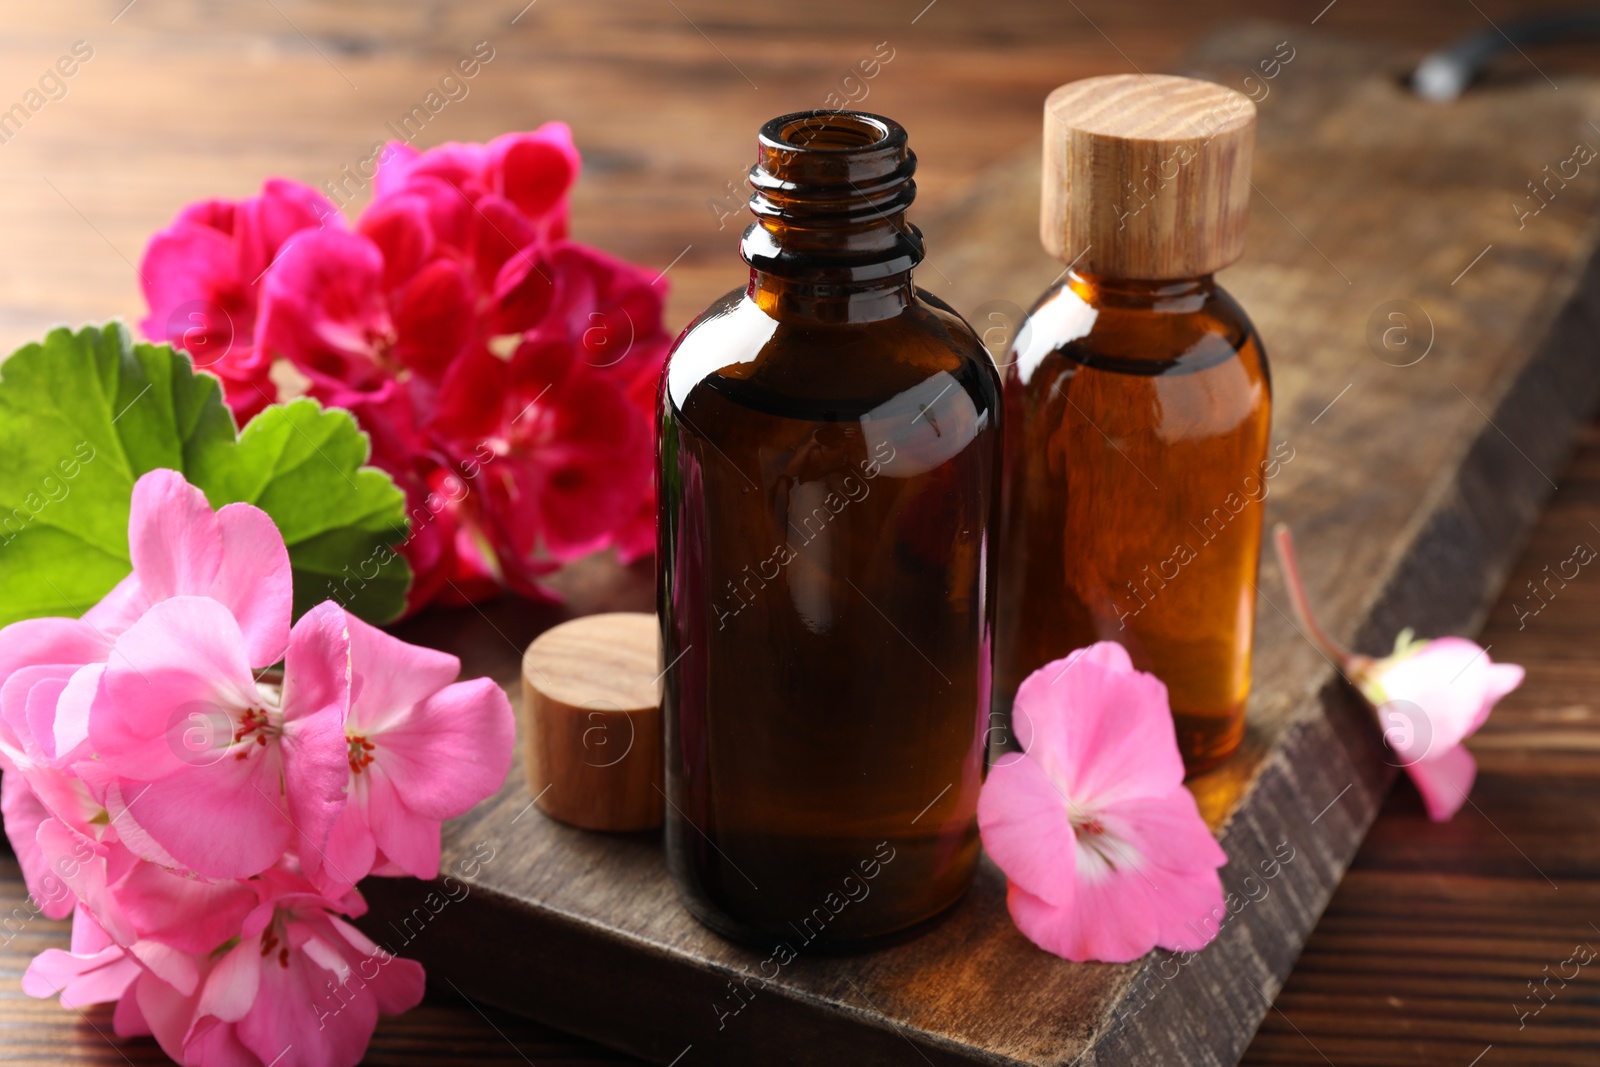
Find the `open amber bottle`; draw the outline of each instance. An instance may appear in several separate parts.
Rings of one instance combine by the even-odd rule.
[[[998,373],[971,329],[951,308],[913,286],[912,269],[923,257],[921,234],[903,216],[914,195],[915,157],[899,124],[865,113],[818,111],[783,116],[761,127],[743,256],[751,268],[748,285],[713,304],[678,339],[664,374],[659,409],[659,611],[663,632],[668,861],[682,897],[697,917],[720,933],[766,946],[853,943],[894,934],[939,914],[964,894],[979,852],[975,819],[989,706],[1000,449]]]
[[[1180,751],[1190,772],[1208,769],[1234,753],[1243,738],[1264,505],[1272,477],[1293,452],[1269,456],[1270,379],[1265,354],[1246,313],[1211,277],[1243,252],[1255,105],[1231,89],[1185,78],[1118,76],[1073,83],[1055,91],[1047,101],[1045,179],[1041,232],[1045,247],[1071,266],[1033,308],[1004,368],[1007,478],[996,706],[1006,712],[1020,682],[1034,670],[1096,640],[1116,640],[1168,686]]]

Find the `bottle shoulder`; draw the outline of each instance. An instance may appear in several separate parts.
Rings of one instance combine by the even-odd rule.
[[[936,379],[956,379],[983,409],[998,407],[999,375],[972,328],[946,303],[919,289],[900,315],[866,322],[844,323],[804,322],[774,318],[740,288],[714,302],[682,332],[668,357],[663,398],[682,410],[699,390],[712,389],[758,407],[814,407],[846,418],[870,410]]]
[[[1038,376],[1041,367],[1056,365],[1067,372],[1080,367],[1151,377],[1173,377],[1203,372],[1224,364],[1237,364],[1253,379],[1269,380],[1266,354],[1255,327],[1238,301],[1221,286],[1211,285],[1205,292],[1179,299],[1136,306],[1087,298],[1065,281],[1045,292],[1031,309],[1005,360],[1006,379],[1018,378],[1025,384]]]

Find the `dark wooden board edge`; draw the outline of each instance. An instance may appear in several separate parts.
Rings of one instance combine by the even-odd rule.
[[[740,1013],[719,1019],[717,1007],[730,1001],[728,984],[745,978],[744,971],[713,966],[550,910],[528,908],[515,899],[480,887],[454,887],[455,900],[426,908],[429,893],[446,900],[443,879],[425,883],[408,879],[369,880],[362,888],[373,910],[356,924],[386,948],[419,960],[436,976],[482,975],[489,960],[497,971],[519,970],[523,977],[513,994],[494,982],[474,981],[463,988],[446,976],[442,985],[458,994],[561,1029],[658,1064],[674,1064],[694,1047],[715,1045],[717,1063],[817,1063],[833,1058],[848,1064],[904,1063],[910,1046],[933,1067],[1014,1063],[1008,1058],[976,1055],[973,1049],[908,1033],[885,1023],[859,998],[855,1012],[831,1002],[824,1008],[837,1016],[826,1029],[815,1025],[819,1002],[777,986],[760,990]],[[587,974],[628,973],[628,985],[652,990],[650,1002],[591,995],[592,982],[568,982],[565,975],[579,956]],[[682,1019],[670,1026],[684,1037],[666,1042],[648,1032],[662,1029],[659,1019]],[[411,930],[428,932],[414,946],[405,940]],[[637,1025],[644,1014],[658,1020],[652,1028]],[[413,926],[400,930],[408,914]],[[988,906],[1004,907],[998,898]]]

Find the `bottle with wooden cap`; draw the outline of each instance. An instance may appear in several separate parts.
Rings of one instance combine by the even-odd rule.
[[[1058,88],[1046,101],[1041,237],[1045,248],[1068,267],[1034,306],[1003,367],[1007,469],[996,685],[997,711],[1007,713],[1019,683],[1034,670],[1096,640],[1116,640],[1168,686],[1180,749],[1191,773],[1214,766],[1234,752],[1243,738],[1264,502],[1283,456],[1269,456],[1270,381],[1265,354],[1251,321],[1212,276],[1243,254],[1256,109],[1248,97],[1215,84],[1180,77],[1128,75],[1087,79]]]
[[[858,942],[906,929],[952,906],[966,890],[979,853],[975,817],[988,715],[1000,458],[999,375],[971,328],[953,309],[913,285],[912,270],[923,258],[922,234],[904,218],[915,193],[915,158],[899,123],[862,112],[816,111],[787,115],[763,125],[751,174],[753,222],[741,242],[750,281],[709,307],[677,341],[665,371],[659,409],[659,608],[663,637],[667,786],[665,825],[669,865],[688,908],[715,930],[766,947]]]

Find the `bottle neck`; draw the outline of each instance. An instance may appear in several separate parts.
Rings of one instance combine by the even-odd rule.
[[[1208,274],[1180,279],[1145,280],[1113,278],[1068,270],[1065,285],[1093,307],[1168,313],[1191,313],[1201,310],[1216,290],[1214,275]]]
[[[896,316],[914,300],[911,270],[924,256],[921,233],[903,217],[915,196],[916,157],[908,148],[904,129],[889,120],[859,112],[812,111],[781,117],[764,125],[758,139],[758,161],[750,171],[752,223],[744,233],[740,252],[751,268],[748,296],[775,318],[832,323],[868,321]]]
[[[791,280],[752,268],[746,295],[771,316],[782,321],[809,321],[822,324],[843,324],[885,320],[901,314],[915,300],[915,288],[909,271],[874,281],[849,282],[842,284],[818,284]]]

